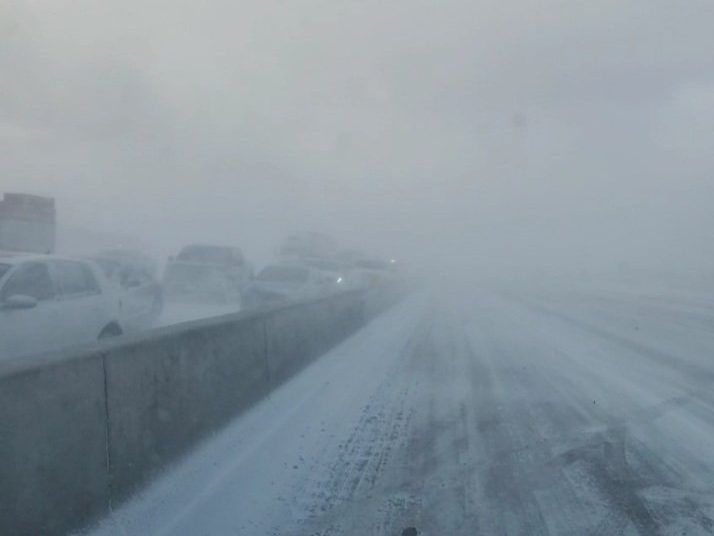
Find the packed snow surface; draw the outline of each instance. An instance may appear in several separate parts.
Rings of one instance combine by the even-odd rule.
[[[214,535],[396,535],[413,526],[423,535],[522,534],[678,534],[711,534],[714,527],[714,303],[703,296],[576,289],[505,291],[470,289],[457,295],[414,295],[376,319],[233,422],[92,530],[97,534]]]

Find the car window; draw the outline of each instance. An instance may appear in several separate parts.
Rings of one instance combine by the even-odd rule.
[[[218,274],[222,273],[219,267],[210,265],[206,266],[176,263],[169,266],[167,269],[165,278],[167,282],[175,283],[180,282],[189,282],[215,278]]]
[[[59,261],[55,264],[60,291],[64,295],[95,294],[100,292],[100,288],[96,279],[90,268],[84,263],[72,261]]]
[[[22,295],[29,296],[41,301],[51,299],[55,295],[53,283],[46,264],[42,263],[28,263],[19,267],[17,271],[13,274],[5,285],[2,290],[2,299],[4,300],[15,295]]]

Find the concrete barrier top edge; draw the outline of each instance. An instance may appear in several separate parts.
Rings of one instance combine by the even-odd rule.
[[[307,305],[329,301],[339,297],[363,294],[358,290],[350,290],[314,298],[247,311],[223,314],[218,316],[192,320],[141,332],[128,334],[118,337],[25,356],[16,357],[0,361],[0,378],[31,372],[45,367],[58,366],[67,362],[96,358],[121,348],[127,348],[174,337],[194,331],[232,323],[266,320],[283,311],[295,309]]]

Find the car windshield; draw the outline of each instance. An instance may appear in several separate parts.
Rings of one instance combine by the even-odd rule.
[[[296,266],[284,266],[277,265],[273,266],[267,266],[261,270],[257,277],[259,281],[282,283],[295,283],[297,284],[306,282],[309,276],[309,271],[304,268]]]
[[[187,262],[194,262],[220,264],[229,264],[233,258],[231,249],[223,247],[205,246],[187,246],[177,255],[177,260]]]
[[[205,266],[189,264],[175,263],[168,267],[166,277],[167,281],[174,282],[194,282],[208,278],[212,278],[220,273],[219,268],[212,266]]]

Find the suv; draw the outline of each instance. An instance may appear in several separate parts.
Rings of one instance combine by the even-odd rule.
[[[253,272],[251,264],[246,261],[240,249],[233,247],[205,245],[188,245],[182,249],[175,258],[170,258],[165,271],[163,283],[165,296],[173,298],[206,298],[223,302],[232,302],[239,301],[241,290],[252,280]]]
[[[89,261],[46,255],[0,253],[0,357],[4,358],[36,353],[69,345],[87,342],[123,333],[119,318],[120,313],[117,297],[111,290],[97,265]]]

